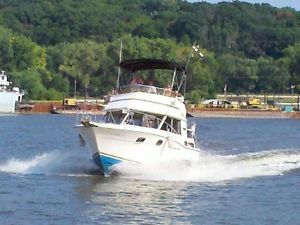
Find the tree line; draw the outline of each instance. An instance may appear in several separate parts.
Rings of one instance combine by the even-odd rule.
[[[75,80],[77,84],[77,93],[82,96],[87,92],[89,96],[99,97],[108,93],[116,84],[120,42],[123,42],[123,59],[142,58],[150,58],[165,59],[185,64],[190,55],[193,43],[199,45],[203,58],[194,53],[188,68],[187,97],[191,102],[196,102],[203,98],[213,97],[216,93],[224,92],[224,87],[228,93],[290,93],[292,88],[294,92],[300,92],[300,13],[289,8],[278,9],[266,4],[252,4],[241,2],[210,4],[203,2],[193,3],[177,0],[136,0],[104,1],[92,0],[88,1],[64,0],[60,1],[30,0],[20,0],[10,1],[0,0],[0,67],[8,72],[15,85],[19,85],[28,92],[27,99],[58,99],[73,95]],[[159,78],[158,83],[166,83],[165,78]]]

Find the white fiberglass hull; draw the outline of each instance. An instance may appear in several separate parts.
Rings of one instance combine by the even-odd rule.
[[[136,164],[143,163],[150,163],[163,161],[186,160],[197,160],[199,156],[199,150],[182,145],[185,142],[181,140],[181,135],[177,135],[169,132],[158,130],[141,127],[126,125],[104,124],[93,123],[88,126],[77,126],[80,130],[80,134],[85,141],[87,143],[95,161],[101,168],[105,174],[109,173],[110,166],[120,162],[128,162]]]
[[[0,113],[14,113],[15,111],[16,101],[18,100],[16,96],[17,96],[17,94],[13,92],[0,92]]]

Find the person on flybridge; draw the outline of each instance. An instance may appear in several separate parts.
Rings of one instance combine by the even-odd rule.
[[[142,78],[136,74],[134,74],[130,83],[132,85],[143,84],[144,82]]]
[[[148,89],[148,93],[151,93],[156,94],[157,93],[156,88],[154,85],[154,82],[151,80],[148,81],[148,87],[149,85]]]

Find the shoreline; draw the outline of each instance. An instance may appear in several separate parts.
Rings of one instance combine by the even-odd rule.
[[[206,118],[253,118],[260,119],[258,118],[265,119],[300,119],[300,112],[292,112],[274,111],[270,111],[248,110],[223,110],[225,109],[217,110],[187,109],[187,112],[193,116],[193,117]],[[102,110],[93,111],[87,110],[86,111],[80,110],[64,110],[57,114],[53,114],[50,112],[17,112],[5,115],[43,115],[41,114],[48,115],[46,114],[53,115],[81,115],[85,114],[90,115],[104,115]]]
[[[300,119],[300,112],[293,112],[273,111],[249,110],[213,110],[187,109],[188,113],[195,117],[209,117],[214,118],[218,117],[223,118],[249,118],[280,119],[287,119],[291,118],[292,119]]]
[[[252,118],[289,119],[300,119],[300,112],[295,111],[291,112],[286,112],[278,110],[269,110],[247,109],[235,109],[213,108],[187,108],[187,113],[191,114],[194,117],[203,117],[218,118],[216,117],[225,118]],[[70,115],[80,115],[84,114],[95,115],[103,115],[103,110],[93,104],[88,104],[81,108],[75,109],[63,109],[62,102],[60,101],[49,101],[45,102],[39,102],[33,103],[34,107],[30,108],[30,111],[20,110],[12,114],[22,115],[41,114],[47,114]]]

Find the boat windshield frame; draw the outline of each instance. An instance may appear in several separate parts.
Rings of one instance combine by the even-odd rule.
[[[167,117],[166,115],[159,118],[158,115],[149,114],[141,111],[133,110],[112,110],[114,111],[109,110],[104,117],[100,122],[105,123],[109,123],[119,125],[129,125],[142,127],[160,130],[165,130],[165,131],[177,134],[181,134],[181,121],[174,118]],[[173,125],[167,122],[168,118],[172,120],[176,120],[180,124],[177,124],[177,131],[174,127],[174,123]],[[134,117],[135,114],[139,114],[141,120],[137,121]],[[119,115],[119,119],[113,115],[115,114]],[[145,118],[148,118],[149,120],[145,122]],[[151,124],[150,120],[151,121],[152,121],[152,126]]]

